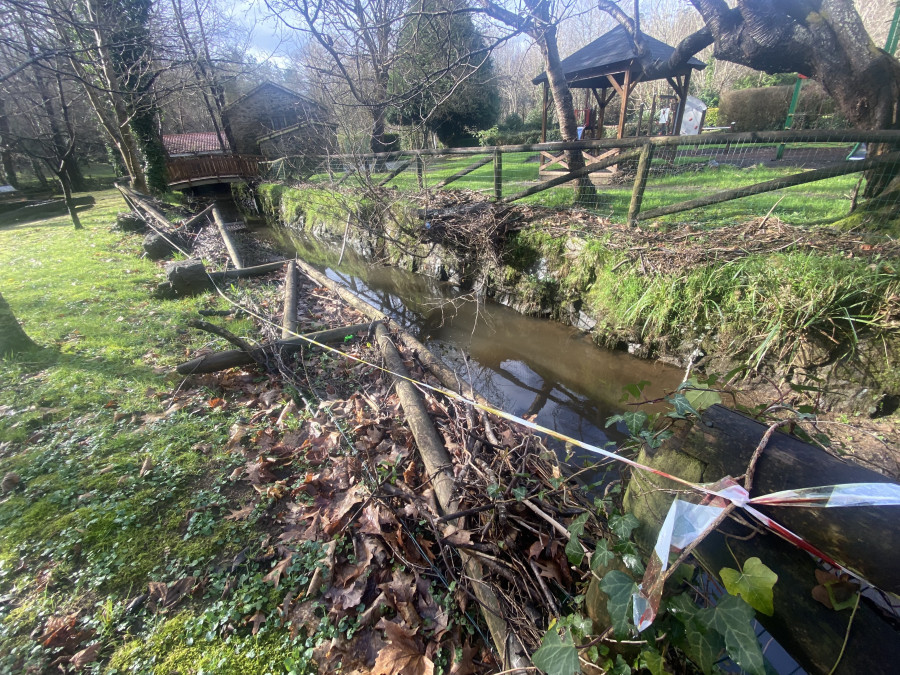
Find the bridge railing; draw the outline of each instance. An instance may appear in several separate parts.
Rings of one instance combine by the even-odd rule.
[[[203,182],[207,182],[214,179],[245,178],[255,178],[259,176],[261,157],[248,155],[208,155],[204,156],[179,157],[172,158],[167,161],[168,180],[170,186]]]

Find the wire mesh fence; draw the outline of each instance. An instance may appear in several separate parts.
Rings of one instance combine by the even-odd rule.
[[[816,130],[734,134],[728,133],[686,137],[652,137],[514,146],[407,151],[372,155],[341,155],[317,158],[281,158],[265,165],[266,178],[333,188],[352,185],[392,189],[403,193],[418,194],[441,190],[470,191],[493,201],[514,202],[557,208],[583,208],[597,212],[614,222],[719,225],[742,222],[772,213],[785,222],[798,225],[827,223],[847,216],[862,198],[878,197],[880,208],[896,207],[900,191],[885,188],[900,174],[900,153],[891,149],[900,145],[899,131]],[[585,167],[572,169],[570,150],[582,150]]]

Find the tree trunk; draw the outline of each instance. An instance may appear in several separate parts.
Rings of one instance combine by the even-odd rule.
[[[737,63],[770,73],[799,72],[820,83],[852,126],[863,129],[900,129],[897,102],[900,97],[900,63],[892,56],[875,45],[866,30],[852,0],[821,0],[817,2],[782,0],[778,3],[761,3],[742,0],[735,9],[729,9],[717,0],[690,0],[703,17],[714,39],[714,54],[717,58]],[[895,181],[896,168],[875,169],[867,175],[866,197],[879,195]],[[870,148],[871,154],[877,155],[892,149],[882,146]]]
[[[21,327],[1,293],[0,295],[0,356],[12,354],[14,355],[37,347]]]
[[[571,142],[578,141],[577,126],[573,98],[562,68],[558,47],[556,23],[550,15],[549,4],[540,0],[526,0],[526,5],[538,21],[537,26],[528,32],[539,46],[544,63],[549,85],[558,119],[562,140]],[[591,202],[596,193],[589,176],[579,177],[576,198],[577,203]],[[581,150],[566,150],[566,159],[569,171],[575,171],[585,166],[584,156]]]
[[[73,199],[72,188],[67,169],[70,162],[66,161],[62,170],[56,175],[63,190],[64,200],[70,217],[76,230],[84,229],[76,210],[76,206]]]
[[[6,183],[18,189],[18,180],[10,149],[7,144],[10,142],[10,132],[8,120],[5,110],[4,100],[0,97],[0,165],[2,165],[3,176]]]
[[[92,23],[92,31],[98,58],[98,66],[114,111],[122,147],[123,158],[131,176],[132,187],[139,192],[148,192],[147,183],[141,164],[137,143],[130,127],[131,120],[121,93],[122,87],[113,65],[113,59],[102,28],[102,15],[97,4],[97,0],[89,0],[86,4]]]

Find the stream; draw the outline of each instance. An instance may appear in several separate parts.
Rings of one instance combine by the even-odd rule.
[[[515,415],[525,416],[550,429],[597,446],[619,445],[628,438],[627,428],[621,423],[606,428],[607,418],[630,408],[622,399],[624,385],[649,381],[642,393],[648,400],[659,398],[674,390],[681,383],[684,371],[665,364],[639,359],[626,353],[598,347],[589,336],[576,328],[524,315],[491,300],[476,300],[470,295],[460,295],[458,287],[394,267],[369,264],[348,248],[338,266],[339,247],[284,228],[266,228],[256,231],[257,236],[269,240],[287,255],[297,255],[395,319],[452,367],[469,378],[476,389],[493,404]],[[760,624],[755,623],[757,636],[764,648],[766,659],[778,675],[799,675],[804,672]],[[577,448],[568,463],[596,462],[597,456]],[[589,469],[588,480],[607,480],[611,474]],[[561,456],[565,450],[551,438],[549,443]],[[644,411],[652,411],[654,406],[642,406]]]
[[[269,240],[288,255],[296,254],[396,320],[460,373],[470,377],[475,389],[493,404],[514,415],[525,416],[548,428],[599,447],[610,442],[617,445],[627,438],[627,429],[622,423],[606,428],[606,419],[630,407],[621,401],[625,384],[649,382],[643,392],[648,399],[660,398],[678,386],[684,374],[680,369],[598,347],[586,333],[562,324],[523,315],[492,300],[475,300],[472,295],[460,295],[458,287],[394,267],[371,265],[347,248],[338,266],[339,248],[286,229],[262,229],[256,235]],[[580,450],[574,455],[576,463],[581,456],[591,457]]]

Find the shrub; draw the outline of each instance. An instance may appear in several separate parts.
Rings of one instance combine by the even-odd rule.
[[[719,116],[719,107],[708,107],[706,113],[704,125],[707,126],[719,126],[718,122]]]
[[[738,131],[757,131],[782,129],[787,115],[793,91],[793,85],[778,86],[736,90],[724,92],[721,96],[717,120],[722,127],[735,121]],[[793,129],[818,128],[820,119],[833,114],[835,109],[834,102],[817,83],[807,82],[803,86],[794,119]]]

